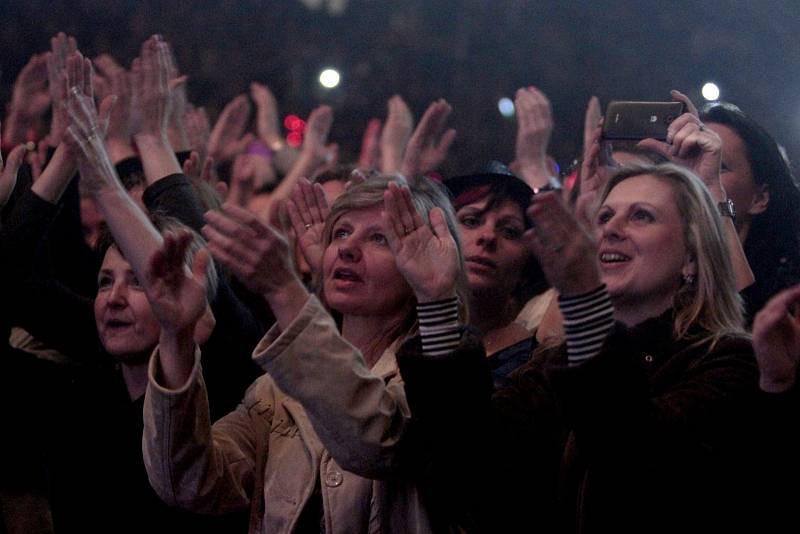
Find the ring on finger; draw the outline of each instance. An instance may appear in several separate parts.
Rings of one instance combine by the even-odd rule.
[[[312,223],[307,223],[305,224],[304,225],[304,226],[306,230],[310,229],[313,225]]]

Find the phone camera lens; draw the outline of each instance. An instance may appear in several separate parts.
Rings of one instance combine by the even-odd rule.
[[[671,115],[667,115],[665,118],[666,124],[671,124],[672,121],[673,123],[674,117]]]

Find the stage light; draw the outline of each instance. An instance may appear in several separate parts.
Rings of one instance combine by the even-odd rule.
[[[720,95],[720,91],[717,85],[711,82],[707,82],[709,83],[704,84],[701,91],[704,98],[709,101],[714,101],[718,100]]]
[[[502,97],[498,102],[498,108],[501,115],[507,118],[514,116],[515,112],[515,107],[513,101],[506,97]]]
[[[324,70],[320,73],[319,80],[320,84],[324,87],[330,89],[334,88],[339,85],[340,81],[340,76],[339,72],[334,69],[329,68]]]

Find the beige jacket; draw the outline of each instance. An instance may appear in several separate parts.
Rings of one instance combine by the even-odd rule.
[[[268,372],[250,387],[238,408],[211,426],[198,352],[190,379],[180,390],[165,390],[154,381],[158,358],[151,358],[149,383],[145,399],[143,451],[150,482],[158,494],[169,504],[204,513],[220,513],[250,506],[250,533],[290,533],[316,485],[320,480],[326,533],[431,532],[431,526],[413,480],[405,479],[397,463],[397,450],[410,416],[393,348],[386,351],[372,369],[368,369],[359,352],[339,335],[333,320],[313,296],[286,331],[273,327],[255,349],[253,359]]]

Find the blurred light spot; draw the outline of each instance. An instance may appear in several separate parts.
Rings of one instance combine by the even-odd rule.
[[[710,101],[714,101],[718,100],[720,95],[720,91],[717,85],[713,83],[709,82],[704,84],[702,88],[702,95],[706,100]]]
[[[340,81],[340,76],[339,72],[334,69],[326,69],[321,72],[319,77],[319,81],[322,86],[326,88],[331,89],[339,85]]]
[[[514,104],[512,100],[506,97],[502,97],[498,102],[498,108],[502,116],[509,118],[513,116],[515,112]]]
[[[287,145],[294,147],[299,147],[302,143],[302,136],[301,132],[293,131],[287,135]]]
[[[297,115],[291,114],[285,117],[284,121],[284,125],[287,129],[292,130],[296,129],[295,128],[296,121],[301,120]]]

